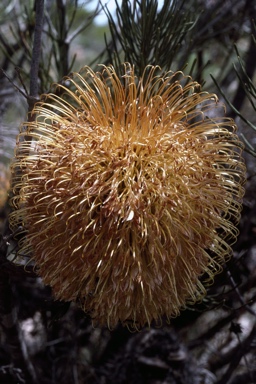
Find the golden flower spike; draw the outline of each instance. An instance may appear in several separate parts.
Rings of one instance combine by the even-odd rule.
[[[20,245],[20,254],[30,255],[44,283],[51,286],[57,299],[77,302],[92,317],[94,324],[115,327],[119,321],[136,329],[154,321],[160,323],[163,316],[169,319],[178,315],[186,305],[202,299],[206,293],[204,284],[210,282],[231,254],[231,244],[235,242],[238,232],[235,227],[240,217],[245,168],[241,155],[242,145],[235,133],[236,127],[234,121],[223,116],[223,107],[218,102],[216,95],[201,91],[199,84],[179,72],[161,74],[160,68],[147,66],[141,79],[136,78],[132,65],[123,64],[123,76],[119,77],[112,66],[103,66],[99,73],[87,67],[65,79],[64,85],[57,84],[54,93],[44,95],[33,109],[35,120],[24,123],[17,145],[16,156],[12,166],[14,182],[12,204],[15,209],[10,216],[12,230],[22,223],[27,232]],[[202,282],[202,275],[208,277]]]

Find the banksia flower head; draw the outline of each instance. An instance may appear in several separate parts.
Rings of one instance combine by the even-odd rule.
[[[154,321],[159,322],[164,314],[168,319],[177,316],[182,308],[201,299],[205,294],[204,282],[210,282],[232,252],[230,246],[236,239],[238,232],[235,226],[239,221],[245,169],[241,157],[241,144],[235,133],[236,128],[233,120],[224,117],[216,96],[200,90],[200,86],[180,72],[161,74],[160,68],[148,66],[141,78],[137,78],[131,65],[125,64],[119,77],[113,67],[102,66],[102,71],[96,73],[87,67],[65,79],[65,83],[56,85],[54,93],[44,95],[33,109],[35,120],[24,123],[24,130],[20,133],[13,165],[14,185],[13,211],[10,220],[13,230],[22,223],[27,233],[20,245],[20,254],[30,255],[44,283],[51,286],[57,299],[77,302],[92,318],[95,324],[114,326],[119,322],[137,328]]]

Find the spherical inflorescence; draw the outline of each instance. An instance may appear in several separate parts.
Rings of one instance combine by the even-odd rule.
[[[237,136],[234,121],[223,116],[223,110],[215,95],[201,91],[199,84],[179,72],[162,74],[158,67],[146,67],[143,77],[137,78],[131,65],[123,64],[123,75],[118,76],[113,67],[102,66],[101,72],[94,72],[88,66],[66,78],[62,84],[57,84],[54,92],[43,96],[33,109],[34,120],[25,123],[20,134],[12,167],[14,183],[13,211],[10,217],[11,228],[23,225],[27,234],[21,241],[19,252],[30,256],[45,284],[50,285],[57,299],[78,302],[97,324],[113,327],[119,322],[137,327],[159,321],[163,315],[169,318],[177,316],[182,308],[201,299],[206,293],[201,275],[209,282],[231,255],[231,246],[238,234],[236,226],[240,216],[245,169],[241,156],[241,144]]]

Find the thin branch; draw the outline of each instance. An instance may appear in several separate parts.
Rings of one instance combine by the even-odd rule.
[[[239,384],[243,383],[250,384],[254,384],[256,381],[256,369],[254,369],[248,372],[243,373],[236,376],[231,380],[230,384]]]
[[[16,90],[24,97],[28,100],[29,98],[28,94],[27,94],[25,90],[25,92],[15,84],[12,80],[2,68],[0,68],[0,73],[2,73],[5,77]]]
[[[256,327],[254,326],[252,330],[246,339],[242,341],[239,347],[233,355],[232,360],[227,371],[223,374],[222,378],[215,384],[227,384],[231,377],[234,371],[237,367],[240,361],[250,349],[251,344],[256,334]]]
[[[251,308],[250,307],[244,300],[238,288],[238,287],[233,278],[230,271],[228,270],[227,269],[227,274],[230,281],[231,285],[234,289],[238,298],[239,301],[242,305],[248,312],[254,316],[256,316],[256,315],[255,311]]]
[[[216,333],[218,332],[235,318],[236,314],[236,313],[234,310],[232,313],[225,317],[220,319],[215,325],[210,328],[204,333],[200,335],[197,339],[190,341],[189,345],[189,349],[191,349],[195,348],[200,345],[201,345],[206,341],[204,340],[208,340],[215,336]]]
[[[34,108],[34,103],[33,99],[37,99],[39,91],[38,78],[40,60],[41,52],[41,42],[43,26],[44,10],[44,0],[35,0],[35,10],[36,14],[35,21],[35,26],[33,46],[32,53],[31,67],[30,80],[30,89],[29,93],[31,98],[28,100],[29,108],[29,113]]]

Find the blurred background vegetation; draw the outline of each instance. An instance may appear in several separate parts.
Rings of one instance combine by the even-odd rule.
[[[0,315],[1,319],[0,342],[0,383],[61,383],[65,384],[102,383],[239,384],[256,382],[255,354],[256,340],[255,316],[256,306],[256,199],[255,195],[256,109],[256,3],[252,0],[136,0],[110,1],[105,6],[95,1],[55,0],[2,0],[0,6],[0,230],[1,234],[0,259]],[[115,330],[91,328],[90,318],[73,304],[56,302],[52,299],[50,290],[31,272],[27,273],[10,262],[14,247],[8,227],[8,191],[10,187],[9,164],[12,156],[19,127],[40,94],[49,92],[53,82],[58,82],[71,71],[78,71],[83,65],[91,65],[95,70],[100,63],[113,64],[117,69],[124,60],[136,65],[137,75],[141,74],[147,64],[159,65],[164,70],[182,70],[201,83],[204,90],[217,93],[219,98],[226,103],[228,115],[234,118],[238,126],[238,133],[245,144],[244,155],[248,171],[245,197],[239,239],[234,248],[234,256],[217,278],[203,303],[185,311],[169,325],[159,329],[144,330],[136,336],[120,326]],[[106,24],[98,24],[95,20],[99,12],[105,12]],[[40,59],[36,81],[32,76],[35,59]],[[40,35],[41,47],[36,45],[34,39]],[[39,4],[44,5],[42,18],[39,11]]]

